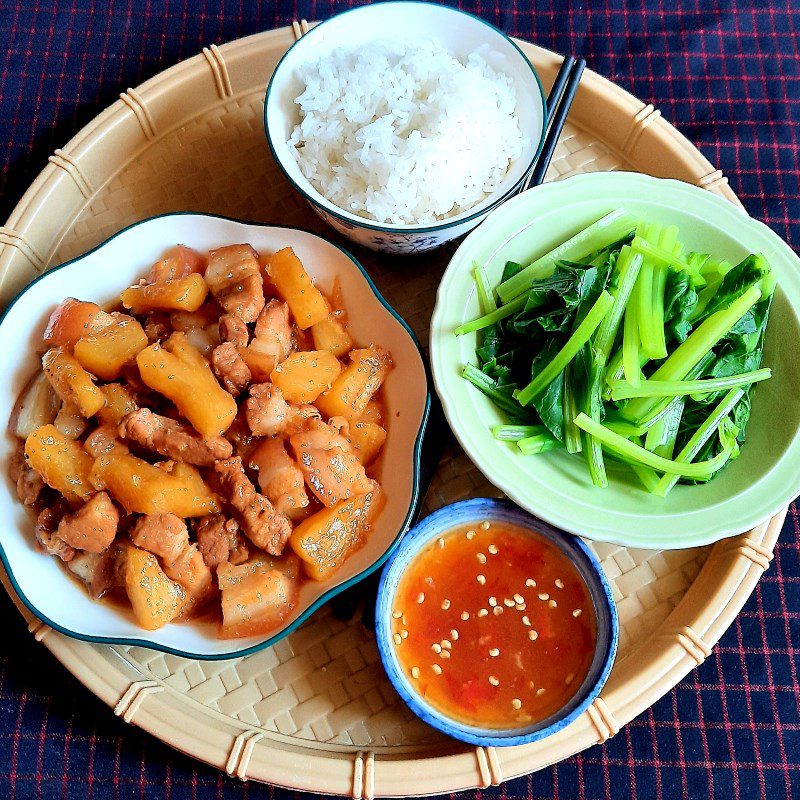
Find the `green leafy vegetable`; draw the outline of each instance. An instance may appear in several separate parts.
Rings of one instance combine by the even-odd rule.
[[[630,466],[647,490],[663,496],[679,481],[695,483],[708,481],[734,457],[745,440],[753,386],[772,375],[761,363],[775,279],[764,256],[753,253],[735,265],[700,252],[686,252],[676,227],[637,220],[621,209],[609,214],[528,265],[507,261],[494,291],[484,268],[476,264],[473,270],[481,316],[456,328],[456,335],[477,334],[476,363],[463,366],[463,376],[490,399],[509,420],[492,428],[496,440],[514,443],[519,452],[531,455],[558,448],[582,455],[594,485],[607,486],[605,457]]]

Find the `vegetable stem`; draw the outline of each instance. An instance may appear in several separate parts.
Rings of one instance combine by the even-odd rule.
[[[688,395],[700,395],[719,391],[739,386],[752,384],[771,378],[771,369],[763,368],[758,370],[725,377],[687,381],[669,381],[647,380],[642,382],[637,386],[632,386],[624,381],[611,381],[611,398],[616,401],[634,398],[679,396]]]
[[[458,326],[454,331],[456,337],[488,327],[508,317],[521,310],[525,306],[528,299],[527,295],[522,295],[511,302],[499,308],[476,319]]]
[[[720,339],[724,337],[739,320],[761,297],[761,290],[754,285],[726,307],[712,314],[700,324],[651,376],[651,380],[660,381],[680,381]],[[636,421],[644,417],[658,405],[658,398],[643,397],[632,400],[622,411],[623,416],[632,421]]]
[[[525,425],[501,424],[493,427],[492,432],[494,436],[497,440],[515,442],[525,438],[541,435],[548,433],[546,426],[542,425]]]
[[[497,310],[497,304],[484,269],[475,262],[473,272],[473,276],[475,281],[480,310],[482,315],[486,315]]]
[[[566,260],[580,263],[587,256],[610,245],[628,235],[635,229],[636,222],[623,207],[608,214],[536,260],[521,271],[497,287],[497,294],[502,302],[507,303],[529,289],[535,280],[546,277],[552,273],[558,261]]]
[[[462,376],[487,396],[500,409],[518,418],[523,414],[524,410],[514,398],[510,395],[501,391],[494,380],[473,365],[468,364],[463,367]]]
[[[604,444],[611,447],[625,457],[656,470],[668,474],[688,477],[700,480],[707,479],[722,467],[728,459],[729,453],[722,452],[713,458],[703,462],[685,463],[664,458],[655,454],[615,433],[600,423],[593,421],[586,415],[582,413],[576,417],[575,422],[581,429],[594,436]]]
[[[524,438],[517,441],[517,448],[525,455],[534,455],[554,449],[558,444],[558,440],[548,433]]]
[[[675,458],[676,463],[689,463],[716,431],[727,416],[734,408],[745,393],[745,389],[740,387],[731,390],[713,410],[693,434]],[[679,476],[665,474],[652,492],[659,496],[665,496],[679,480]]]
[[[532,381],[523,389],[514,394],[521,405],[525,406],[542,391],[562,372],[575,356],[583,345],[589,340],[613,304],[614,299],[607,291],[603,291],[593,305],[584,319],[550,363],[546,365]]]

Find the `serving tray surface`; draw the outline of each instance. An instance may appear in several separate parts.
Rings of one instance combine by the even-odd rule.
[[[325,607],[288,638],[255,655],[221,662],[200,662],[137,647],[105,647],[68,639],[32,617],[16,600],[33,634],[83,683],[124,718],[176,748],[237,776],[305,790],[368,798],[387,795],[414,796],[486,786],[538,769],[615,735],[620,727],[650,706],[704,659],[744,604],[770,560],[785,512],[754,530],[710,547],[675,551],[637,550],[599,543],[592,545],[611,583],[621,622],[620,654],[602,695],[577,722],[545,741],[514,748],[477,748],[449,740],[419,722],[398,698],[383,673],[373,638],[357,618],[343,622]],[[211,48],[127,92],[53,156],[0,231],[0,305],[44,270],[83,253],[131,222],[168,211],[191,210],[306,228],[339,241],[283,179],[265,144],[262,119],[264,88],[277,61],[307,25],[299,23]],[[722,174],[652,108],[588,69],[546,179],[555,180],[583,172],[623,169],[682,179],[738,202]],[[386,298],[425,342],[438,283],[454,246],[413,258],[394,258],[361,251],[357,254]],[[423,503],[425,512],[466,497],[498,493],[450,439]],[[555,53],[518,41],[549,87],[561,62]]]

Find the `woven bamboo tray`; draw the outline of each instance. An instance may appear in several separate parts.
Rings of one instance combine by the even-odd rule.
[[[415,719],[394,693],[382,671],[372,636],[356,621],[340,622],[325,608],[279,644],[251,656],[223,662],[197,662],[141,648],[95,646],[66,638],[35,619],[16,601],[34,636],[119,716],[182,751],[237,776],[305,790],[361,797],[432,794],[486,786],[539,769],[610,737],[699,665],[742,607],[770,560],[785,512],[759,528],[709,548],[659,552],[593,545],[614,590],[622,626],[618,660],[600,699],[570,727],[545,741],[515,748],[475,748],[446,739]],[[4,304],[41,271],[85,252],[127,224],[163,211],[192,210],[304,227],[332,235],[286,183],[269,155],[262,131],[263,92],[280,55],[307,29],[305,22],[212,48],[127,92],[51,158],[0,232],[0,303]],[[552,180],[587,171],[625,169],[686,180],[738,203],[724,176],[652,108],[588,70],[547,177]],[[453,248],[410,260],[358,252],[385,296],[426,342],[434,292]],[[497,493],[451,441],[425,500],[426,511],[468,496]],[[549,87],[560,59],[546,50],[519,42]]]

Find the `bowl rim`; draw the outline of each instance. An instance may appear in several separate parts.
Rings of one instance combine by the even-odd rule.
[[[256,227],[300,231],[335,247],[359,270],[378,301],[405,330],[417,350],[425,376],[425,397],[420,424],[412,449],[413,468],[411,498],[406,515],[398,531],[383,553],[365,569],[346,581],[325,591],[289,624],[263,641],[245,648],[212,654],[195,653],[144,638],[100,636],[73,631],[40,612],[22,590],[0,539],[0,560],[15,593],[30,612],[54,630],[71,638],[93,644],[143,647],[176,656],[202,661],[219,661],[248,656],[273,645],[297,629],[323,605],[349,588],[362,581],[381,567],[399,545],[408,530],[420,503],[422,446],[431,408],[431,388],[422,348],[412,329],[383,296],[362,264],[346,249],[305,228],[287,225],[256,222],[225,215],[190,211],[174,211],[155,215],[129,224],[82,254],[40,274],[15,295],[0,315],[0,331],[10,311],[32,287],[56,272],[73,265],[99,250],[126,232],[155,220],[174,217],[194,217],[218,219]],[[3,427],[4,435],[10,435]]]
[[[545,92],[540,78],[533,64],[511,37],[487,21],[467,11],[457,8],[435,4],[441,10],[461,15],[480,23],[506,39],[528,66],[538,87],[542,106],[542,126],[538,143],[526,169],[518,181],[506,191],[492,200],[484,207],[477,210],[462,212],[465,216],[459,215],[431,225],[389,225],[353,214],[337,206],[311,187],[313,194],[296,182],[289,173],[275,147],[267,118],[271,92],[275,79],[288,56],[304,39],[332,21],[354,13],[366,13],[389,5],[420,6],[431,6],[426,0],[388,0],[375,5],[358,6],[346,10],[318,23],[294,42],[281,57],[274,69],[266,88],[264,100],[263,119],[266,140],[273,159],[290,185],[318,210],[332,216],[344,224],[382,233],[410,235],[437,232],[472,221],[490,213],[516,193],[539,157],[546,137],[549,119]],[[490,199],[491,195],[475,205]]]
[[[566,727],[585,712],[600,694],[612,670],[619,644],[619,618],[610,585],[597,557],[581,538],[547,523],[506,498],[476,497],[458,501],[442,507],[420,521],[409,531],[384,568],[379,581],[375,621],[376,640],[384,669],[394,688],[413,712],[426,723],[440,731],[459,740],[478,746],[512,746],[531,743],[549,737]],[[470,509],[475,507],[477,518],[491,518],[494,511],[511,513],[519,527],[538,533],[554,543],[574,565],[576,560],[572,553],[564,552],[558,542],[565,542],[574,546],[579,558],[584,559],[596,581],[595,591],[585,582],[593,599],[599,598],[607,605],[609,627],[607,644],[596,679],[588,686],[582,700],[567,714],[559,717],[557,712],[542,721],[551,720],[545,727],[512,736],[502,735],[502,729],[494,735],[483,729],[458,722],[422,700],[399,669],[392,655],[390,620],[392,597],[388,584],[398,570],[402,573],[425,545],[449,527],[447,520],[454,509]],[[596,655],[600,644],[599,635],[595,644]],[[408,554],[408,561],[401,567],[400,563]]]
[[[791,502],[800,487],[800,471],[790,489],[783,488],[779,497],[776,489],[770,493],[778,499],[758,504],[766,510],[751,511],[743,523],[720,522],[713,526],[706,522],[698,534],[693,531],[678,543],[664,535],[651,539],[612,528],[608,525],[594,526],[587,530],[562,512],[556,513],[548,506],[533,506],[529,497],[519,491],[487,464],[460,426],[455,409],[455,399],[450,389],[452,383],[441,360],[440,338],[453,332],[442,330],[442,318],[445,313],[445,292],[448,288],[448,273],[456,260],[483,234],[483,225],[464,239],[452,257],[440,283],[431,323],[429,345],[433,383],[451,430],[473,463],[493,484],[522,506],[551,524],[592,540],[637,548],[682,549],[707,545],[743,533],[764,522]],[[564,187],[585,184],[601,184],[605,181],[626,180],[646,184],[650,190],[662,187],[692,195],[729,216],[727,221],[739,224],[739,228],[729,235],[738,242],[742,239],[739,230],[747,228],[795,261],[800,259],[787,243],[763,222],[750,216],[746,210],[703,188],[674,178],[661,178],[641,173],[621,170],[610,172],[585,173],[530,188],[492,213],[496,216],[530,199],[531,193],[537,192],[541,194],[563,191]],[[494,245],[491,259],[514,238],[536,222],[535,218]],[[793,313],[800,321],[800,292],[789,294],[782,289]],[[787,456],[791,449],[800,450],[800,429],[799,427],[779,461],[788,463]],[[647,520],[646,510],[638,515]],[[774,464],[767,473],[775,470]]]

